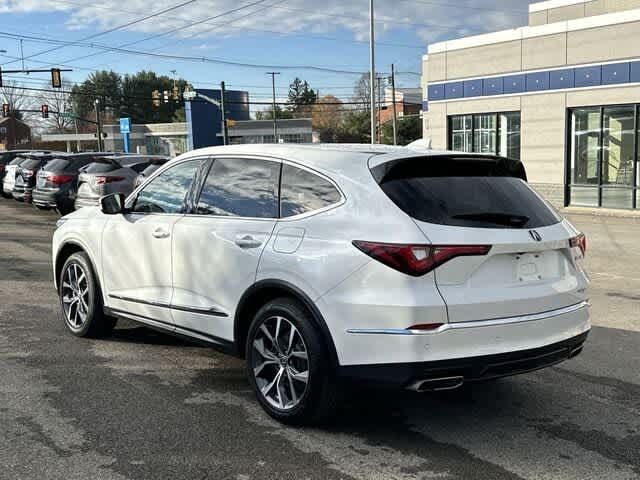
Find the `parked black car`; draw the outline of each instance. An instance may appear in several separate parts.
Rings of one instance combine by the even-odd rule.
[[[104,156],[111,156],[114,152],[86,152],[84,153],[73,153],[58,155],[51,159],[38,171],[32,197],[33,204],[40,209],[55,209],[64,215],[74,210],[74,204],[77,193],[79,170]]]
[[[12,195],[16,200],[31,203],[32,196],[32,192],[35,187],[36,179],[36,175],[40,168],[53,158],[62,153],[32,153],[24,154],[25,160],[19,164],[16,170],[15,183],[13,188]]]
[[[7,169],[8,165],[16,165],[25,159],[22,155],[37,152],[33,150],[10,150],[8,151],[0,152],[0,195],[6,197],[10,197],[11,192],[4,193],[4,179],[8,169],[15,176],[15,168]],[[50,151],[42,151],[42,153],[47,153]]]

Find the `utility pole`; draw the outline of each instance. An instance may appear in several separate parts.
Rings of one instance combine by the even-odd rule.
[[[381,141],[382,121],[381,117],[382,109],[381,88],[382,82],[382,77],[377,75],[376,79],[377,83],[377,104],[378,102],[377,111],[377,143],[382,143]]]
[[[371,144],[375,143],[376,122],[375,101],[375,57],[375,42],[374,19],[374,0],[370,0],[369,5],[370,27],[370,102],[371,124]]]
[[[267,72],[268,75],[271,75],[272,79],[273,104],[273,125],[274,143],[278,143],[277,128],[277,113],[276,106],[275,83],[275,75],[279,75],[281,72]]]
[[[220,105],[222,120],[223,146],[228,144],[228,128],[226,119],[225,102],[225,83],[223,80],[221,83],[221,98]]]
[[[100,100],[96,98],[94,102],[96,117],[97,132],[98,142],[98,151],[103,151],[102,134],[101,116],[100,111]]]
[[[393,145],[397,145],[397,124],[396,101],[395,77],[394,63],[391,66],[391,76],[392,98],[392,110],[393,116],[392,120],[393,130]]]

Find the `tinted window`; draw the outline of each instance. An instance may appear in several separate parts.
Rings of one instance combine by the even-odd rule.
[[[156,213],[180,213],[183,209],[186,196],[195,177],[197,171],[201,164],[201,160],[192,160],[180,164],[170,168],[162,173],[146,186],[138,195],[133,208],[133,212]]]
[[[152,163],[144,169],[141,173],[143,176],[148,177],[152,174],[162,166],[161,164],[156,164]]]
[[[35,169],[39,168],[43,161],[38,159],[28,159],[21,163],[20,166],[22,168],[31,169]]]
[[[25,161],[25,157],[15,157],[10,163],[9,161],[9,165],[15,165],[19,164],[24,161]]]
[[[55,159],[50,161],[44,166],[44,170],[49,171],[63,171],[68,168],[71,163],[71,161],[67,159],[63,159]]]
[[[250,159],[216,159],[213,164],[205,182],[197,207],[197,214],[235,216],[261,218],[277,218],[278,190],[280,164],[276,162]]]
[[[558,223],[561,219],[525,182],[524,170],[520,162],[502,159],[474,157],[470,158],[432,157],[400,160],[374,168],[373,172],[382,189],[396,205],[413,218],[430,223],[458,226],[484,228],[537,228]]]
[[[281,189],[281,217],[288,217],[323,208],[332,204],[339,202],[341,198],[340,194],[334,186],[328,181],[310,172],[286,164],[283,165]]]
[[[128,165],[128,168],[130,168],[136,172],[139,173],[146,169],[147,168],[149,164],[146,162],[141,162],[143,163],[131,164],[133,165]]]
[[[109,160],[104,159],[102,160],[97,160],[87,166],[83,171],[90,174],[99,173],[106,173],[115,170],[119,168],[116,164]]]

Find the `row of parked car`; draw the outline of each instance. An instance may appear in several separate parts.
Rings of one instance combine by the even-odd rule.
[[[0,153],[0,194],[5,197],[31,203],[40,209],[54,209],[63,215],[85,206],[97,206],[101,196],[113,193],[129,194],[146,178],[170,158],[165,156],[100,152],[69,153],[43,150],[13,150]]]

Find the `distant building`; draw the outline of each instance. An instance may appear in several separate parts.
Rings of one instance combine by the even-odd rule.
[[[396,88],[395,105],[397,117],[400,118],[406,115],[418,115],[422,107],[422,88]],[[382,124],[392,120],[393,114],[393,91],[391,87],[386,87],[384,93],[384,102],[380,110],[380,120]]]
[[[24,122],[13,117],[4,117],[0,119],[0,150],[7,150],[27,147],[31,147],[31,128]]]
[[[424,137],[431,139],[433,148],[490,153],[521,159],[526,167],[530,182],[554,204],[631,209],[640,207],[639,131],[640,95],[640,0],[551,0],[529,4],[529,26],[431,44],[423,59],[424,113]]]
[[[229,128],[229,138],[230,144],[269,143],[274,143],[273,124],[273,120],[248,120],[249,121],[235,121],[233,126]],[[278,143],[313,143],[312,118],[297,118],[295,119],[287,119],[277,120]],[[223,136],[220,132],[219,137]]]
[[[177,122],[175,123],[132,124],[129,136],[129,151],[142,153],[175,156],[179,155],[187,151],[187,141],[188,131],[186,122]],[[108,135],[104,140],[105,150],[110,151],[124,151],[124,146],[123,137],[120,131],[119,125],[105,125],[102,130]]]

